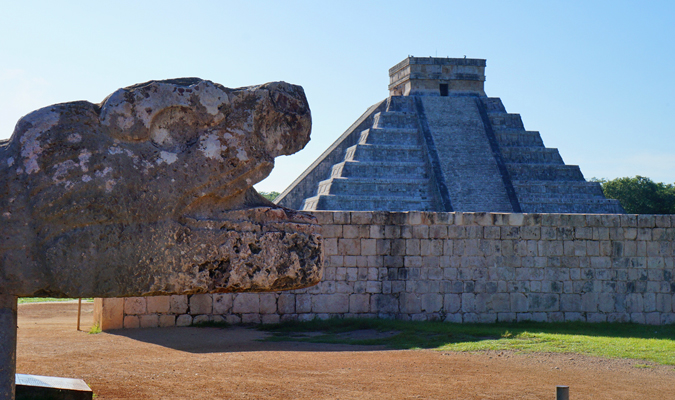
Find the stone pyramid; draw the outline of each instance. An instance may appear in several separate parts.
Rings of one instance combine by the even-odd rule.
[[[388,98],[372,106],[276,199],[276,203],[286,207],[305,210],[350,210],[503,212],[554,213],[624,213],[618,201],[605,198],[598,183],[586,182],[578,166],[565,165],[557,149],[545,147],[538,131],[525,131],[520,115],[507,113],[500,99],[487,97],[484,90],[486,60],[480,59],[425,58],[409,57],[389,70],[390,81]]]

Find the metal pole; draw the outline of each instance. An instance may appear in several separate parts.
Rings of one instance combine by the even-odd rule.
[[[0,294],[0,400],[15,400],[16,353],[17,333],[17,297],[12,295]]]
[[[78,307],[77,324],[77,331],[80,331],[80,322],[81,310],[82,298],[78,298]]]
[[[560,385],[556,386],[556,400],[569,400],[569,386],[565,386]]]

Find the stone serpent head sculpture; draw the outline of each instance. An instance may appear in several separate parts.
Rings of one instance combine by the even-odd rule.
[[[311,126],[310,111],[302,88],[282,82],[232,89],[196,77],[162,81],[153,81],[117,90],[99,105],[83,101],[47,106],[20,119],[10,140],[0,143],[0,293],[22,296],[105,297],[160,294],[282,290],[310,286],[320,281],[322,264],[322,243],[314,217],[276,206],[259,195],[252,186],[271,172],[276,156],[296,153],[308,143]]]

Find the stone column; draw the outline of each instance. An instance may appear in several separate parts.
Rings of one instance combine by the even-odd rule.
[[[0,400],[13,400],[15,396],[16,351],[17,337],[17,296],[0,294]]]

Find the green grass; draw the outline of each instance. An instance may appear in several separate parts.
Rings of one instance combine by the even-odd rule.
[[[18,300],[18,304],[30,303],[41,302],[58,302],[76,300],[78,299],[68,298],[55,298],[29,297],[25,297],[23,298],[19,298]],[[83,302],[93,302],[93,298],[82,298]]]
[[[102,332],[100,325],[98,323],[94,323],[88,332],[90,334],[97,334]]]
[[[529,322],[486,324],[457,324],[438,322],[417,322],[371,319],[331,319],[305,322],[290,322],[272,325],[263,325],[259,329],[272,332],[271,341],[299,341],[369,345],[380,345],[400,349],[434,349],[450,351],[461,351],[508,350],[520,352],[541,352],[572,353],[611,358],[624,358],[648,361],[661,364],[675,365],[675,325],[653,326],[632,324],[548,323]],[[386,337],[363,340],[350,339],[345,333],[364,329],[395,333]],[[304,332],[316,332],[311,336],[297,335]]]

